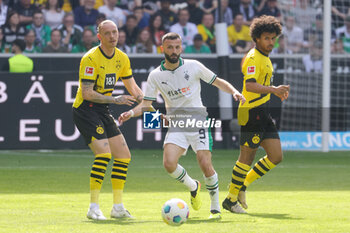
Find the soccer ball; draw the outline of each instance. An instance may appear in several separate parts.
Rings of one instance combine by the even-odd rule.
[[[173,226],[178,226],[186,222],[189,216],[189,208],[187,204],[183,200],[176,198],[172,199],[171,199],[166,202],[165,203],[162,208],[162,217],[165,223],[166,223]]]

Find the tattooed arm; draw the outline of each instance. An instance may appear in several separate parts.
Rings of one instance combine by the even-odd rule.
[[[131,106],[134,103],[135,99],[134,97],[126,95],[120,95],[115,97],[111,96],[106,96],[99,93],[94,90],[94,83],[90,82],[84,82],[84,80],[81,84],[82,94],[83,99],[86,100],[96,103],[107,104],[117,104],[121,105],[123,104]]]
[[[122,80],[124,84],[130,95],[134,96],[137,102],[140,103],[143,99],[143,95],[142,91],[135,81],[133,77],[130,77],[132,78]]]

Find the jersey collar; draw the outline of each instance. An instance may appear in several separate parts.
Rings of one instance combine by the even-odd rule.
[[[179,66],[177,67],[173,70],[168,70],[170,71],[174,71],[178,68],[184,64],[184,62],[182,58],[180,56],[179,61]],[[163,62],[162,60],[160,67],[161,65],[161,71],[166,71],[167,70],[164,65],[165,61],[164,59]]]
[[[114,57],[115,53],[115,50],[113,54],[113,55],[109,57],[109,56],[106,55],[103,51],[100,46],[98,47],[100,51],[103,55],[105,57],[108,59],[112,59]]]
[[[269,57],[269,56],[261,51],[256,47],[255,48],[256,50],[264,56]]]

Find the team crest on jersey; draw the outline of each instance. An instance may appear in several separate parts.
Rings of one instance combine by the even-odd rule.
[[[96,128],[96,132],[99,134],[103,134],[104,132],[104,130],[102,126],[99,126]]]
[[[116,62],[116,68],[118,71],[121,67],[121,62],[122,61],[118,60]]]
[[[247,72],[248,76],[250,74],[255,74],[256,67],[254,66],[248,66],[247,68]]]
[[[254,144],[258,144],[260,142],[260,138],[259,135],[255,135],[252,139],[252,141]]]
[[[189,75],[187,70],[183,73],[185,74],[184,78],[188,81],[190,76]]]
[[[85,69],[85,76],[93,76],[94,70],[94,68],[92,67],[87,66]]]

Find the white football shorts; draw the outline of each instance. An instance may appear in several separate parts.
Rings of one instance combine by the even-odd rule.
[[[164,142],[163,146],[166,144],[171,143],[176,145],[187,150],[184,154],[186,154],[188,148],[191,144],[191,146],[194,152],[197,152],[199,150],[207,150],[212,151],[213,140],[210,131],[209,133],[207,128],[202,128],[204,129],[199,129],[198,132],[167,132]]]

